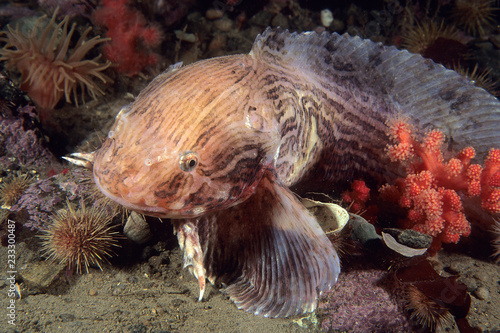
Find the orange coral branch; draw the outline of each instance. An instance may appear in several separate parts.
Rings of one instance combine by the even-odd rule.
[[[435,243],[456,243],[461,236],[468,236],[470,232],[470,225],[465,216],[459,192],[469,196],[480,196],[482,200],[482,207],[488,211],[496,213],[500,212],[500,149],[492,149],[486,159],[484,168],[476,164],[471,164],[471,160],[476,156],[473,147],[467,147],[450,160],[444,161],[441,147],[445,138],[443,133],[437,130],[429,132],[421,143],[414,139],[409,125],[399,120],[392,125],[390,135],[395,143],[387,148],[388,154],[392,161],[408,163],[408,177],[398,179],[395,185],[385,185],[381,187],[380,192],[383,198],[398,203],[401,207],[409,209],[407,219],[401,223],[405,226],[435,237]]]

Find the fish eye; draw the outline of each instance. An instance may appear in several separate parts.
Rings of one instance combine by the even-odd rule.
[[[180,167],[183,171],[188,172],[192,171],[197,165],[198,163],[198,156],[195,152],[189,151],[181,155],[179,162]]]

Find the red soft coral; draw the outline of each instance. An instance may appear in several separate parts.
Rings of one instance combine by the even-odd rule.
[[[470,147],[465,148],[451,159],[445,162],[440,148],[445,138],[443,133],[437,130],[429,132],[421,143],[413,139],[410,127],[402,121],[397,121],[391,127],[391,136],[396,143],[388,146],[388,154],[392,161],[405,162],[408,168],[408,176],[397,180],[395,185],[384,185],[380,190],[383,198],[398,203],[401,207],[409,209],[407,219],[402,222],[403,226],[434,236],[434,249],[439,248],[441,243],[456,243],[461,236],[468,236],[470,232],[470,225],[466,218],[459,193],[469,196],[481,196],[483,208],[491,212],[500,213],[500,150],[496,149],[491,150],[485,162],[484,169],[479,165],[469,163],[475,155],[474,149]]]
[[[365,202],[369,199],[370,195],[370,189],[366,185],[364,181],[360,180],[356,180],[351,183],[351,191],[346,191],[342,193],[342,200],[350,204],[353,211],[360,211],[365,209]]]
[[[370,189],[363,180],[354,180],[351,184],[351,191],[344,191],[342,194],[342,200],[350,205],[349,210],[361,215],[368,221],[372,223],[376,222],[376,217],[378,213],[378,207],[375,205],[371,205],[367,206],[366,204],[370,197]]]
[[[151,50],[160,44],[162,38],[160,30],[155,26],[147,24],[146,20],[140,12],[134,11],[127,6],[128,0],[103,0],[102,5],[94,13],[93,17],[96,23],[108,29],[107,36],[112,39],[103,49],[106,58],[117,64],[116,70],[129,76],[133,76],[139,73],[147,66],[157,64],[159,56]]]

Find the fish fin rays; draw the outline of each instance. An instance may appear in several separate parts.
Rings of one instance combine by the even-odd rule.
[[[252,313],[268,317],[285,317],[315,311],[319,294],[330,289],[336,281],[340,270],[338,255],[316,220],[298,200],[291,191],[275,182],[273,175],[268,174],[260,183],[254,195],[243,203],[227,210],[199,218],[197,225],[201,247],[204,252],[204,266],[209,280],[225,286],[224,290],[239,308]]]
[[[204,295],[206,283],[206,273],[203,264],[203,251],[200,245],[196,219],[188,219],[184,220],[172,220],[174,225],[174,229],[178,239],[180,247],[183,253],[184,268],[189,268],[190,272],[198,279],[199,285],[199,296],[198,301],[202,300]]]
[[[282,29],[268,29],[256,38],[250,56],[273,65],[300,69],[327,91],[334,92],[339,83],[353,91],[357,89],[367,94],[383,100],[387,106],[377,112],[399,112],[403,117],[407,117],[422,130],[437,128],[443,131],[454,145],[453,149],[457,151],[470,145],[474,146],[478,157],[484,158],[491,147],[500,147],[498,132],[500,125],[500,103],[496,98],[461,75],[419,55],[361,38],[325,32],[318,34],[314,32],[292,33]],[[375,106],[381,106],[380,100]]]

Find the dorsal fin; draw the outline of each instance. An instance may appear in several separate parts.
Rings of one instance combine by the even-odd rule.
[[[323,86],[335,84],[346,85],[379,98],[399,111],[403,117],[408,118],[420,129],[437,128],[445,133],[453,149],[458,150],[470,145],[476,149],[479,157],[484,157],[491,147],[500,147],[500,103],[496,98],[484,90],[473,85],[469,80],[455,72],[418,55],[357,37],[326,32],[319,34],[314,32],[292,33],[282,29],[268,29],[263,34],[257,37],[250,55],[271,65],[300,71]]]

